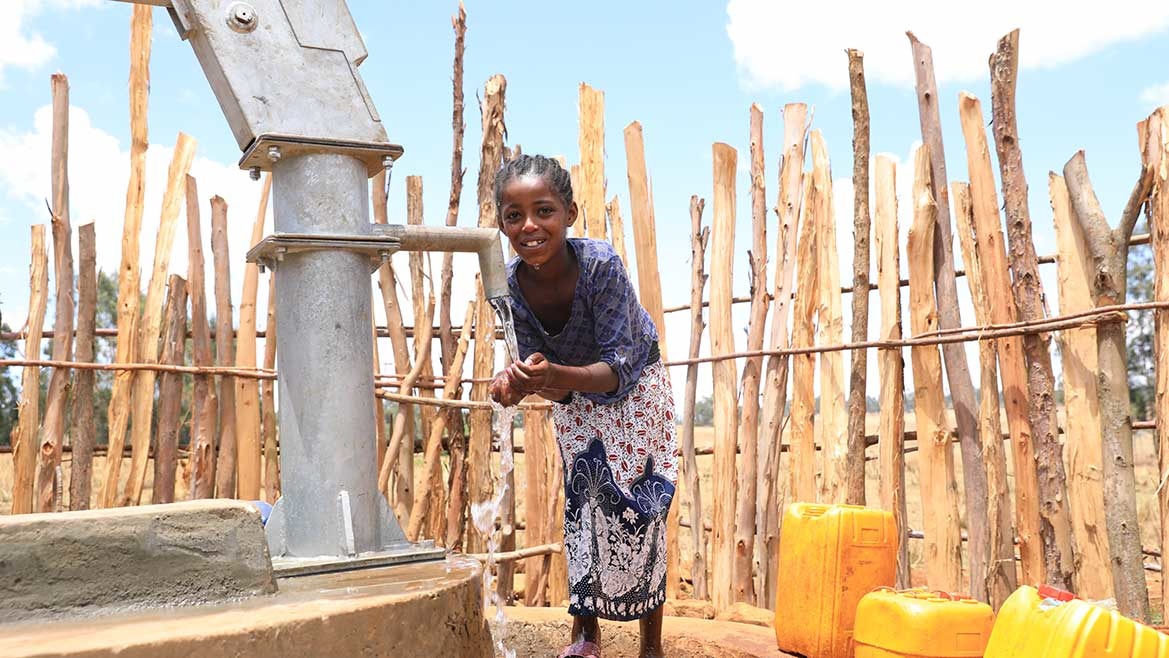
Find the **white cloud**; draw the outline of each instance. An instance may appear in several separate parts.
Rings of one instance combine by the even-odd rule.
[[[815,3],[781,3],[770,0],[729,0],[727,33],[733,45],[737,64],[746,85],[791,90],[813,82],[837,89],[848,88],[846,47],[864,50],[866,74],[869,80],[904,85],[913,85],[914,75],[906,29],[932,47],[938,82],[975,80],[988,76],[987,58],[994,51],[998,38],[1016,28],[1021,29],[1020,55],[1022,68],[1053,67],[1093,53],[1115,43],[1133,39],[1164,29],[1169,23],[1169,5],[1132,0],[1099,3],[1082,0],[1057,3],[1049,1],[990,0],[967,12],[958,15],[951,4],[913,0],[891,3],[844,0]]]
[[[71,219],[76,262],[78,225],[95,222],[97,265],[103,272],[116,273],[121,259],[121,240],[130,155],[113,135],[94,125],[84,108],[70,107],[70,150],[69,171]],[[233,164],[221,163],[196,155],[190,173],[197,178],[209,297],[212,289],[209,198],[217,194],[227,199],[233,302],[238,306],[244,268],[242,258],[248,247],[261,187]],[[51,108],[46,105],[35,112],[31,132],[0,132],[0,195],[27,207],[30,223],[48,221],[45,201],[50,195]],[[140,235],[140,266],[143,290],[149,282],[167,172],[173,152],[173,137],[152,136],[161,143],[150,144],[147,153],[144,215]],[[169,264],[169,271],[187,277],[186,208],[181,209]],[[266,281],[260,282],[260,306],[266,303]],[[18,226],[13,230],[28,230]]]
[[[46,63],[56,55],[56,48],[39,34],[30,30],[26,21],[44,11],[55,11],[80,8],[86,6],[96,6],[99,0],[4,0],[0,5],[0,84],[2,84],[5,67],[33,69]]]
[[[1140,101],[1149,105],[1160,106],[1169,104],[1169,82],[1160,84],[1151,85],[1143,89],[1140,94]]]

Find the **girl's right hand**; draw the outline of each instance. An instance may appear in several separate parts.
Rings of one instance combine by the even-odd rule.
[[[505,372],[500,372],[495,377],[489,386],[489,395],[493,401],[506,407],[510,407],[518,404],[524,395],[515,389],[511,384]]]

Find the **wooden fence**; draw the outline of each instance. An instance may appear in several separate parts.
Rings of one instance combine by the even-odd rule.
[[[800,102],[782,107],[783,142],[769,149],[763,142],[764,108],[750,107],[750,296],[733,297],[738,153],[725,143],[712,145],[712,220],[704,225],[705,199],[691,197],[692,293],[688,305],[663,306],[654,212],[641,124],[623,129],[638,292],[662,336],[662,356],[685,387],[680,427],[682,477],[669,522],[669,597],[708,599],[718,611],[740,602],[769,607],[779,586],[776,562],[782,508],[791,501],[867,504],[893,511],[902,542],[898,581],[965,592],[998,606],[1018,583],[1049,583],[1095,599],[1115,597],[1123,613],[1149,620],[1145,567],[1157,570],[1169,533],[1163,523],[1159,550],[1140,546],[1132,430],[1151,429],[1165,448],[1169,382],[1164,315],[1168,302],[1169,126],[1163,109],[1138,124],[1140,172],[1128,202],[1111,226],[1093,192],[1081,151],[1047,182],[1059,253],[1041,257],[1035,251],[1015,115],[1018,32],[1003,37],[991,58],[991,113],[965,92],[957,99],[970,181],[948,180],[938,115],[954,109],[937,96],[929,47],[910,35],[924,144],[909,167],[878,155],[870,165],[868,105],[861,52],[848,51],[854,131],[853,277],[841,282],[832,181],[825,140]],[[135,5],[131,41],[131,172],[123,231],[116,327],[95,327],[96,279],[93,225],[80,226],[76,310],[67,176],[68,82],[53,75],[52,267],[56,284],[53,328],[44,331],[50,263],[44,226],[32,226],[29,320],[19,336],[26,358],[0,361],[0,365],[23,368],[19,420],[12,437],[11,513],[47,512],[214,496],[274,500],[281,491],[275,406],[275,313],[255,306],[263,276],[248,263],[234,328],[224,199],[210,198],[211,275],[205,275],[203,202],[189,171],[195,140],[180,134],[170,169],[146,296],[137,255],[142,217],[150,9]],[[469,505],[492,496],[497,486],[486,385],[492,375],[497,326],[482,292],[463,310],[451,304],[452,258],[445,257],[437,296],[420,256],[410,255],[408,273],[385,263],[376,274],[387,326],[370,328],[392,347],[393,372],[380,373],[376,354],[378,484],[412,539],[429,538],[451,549],[482,553],[487,541],[467,521]],[[526,605],[560,604],[568,597],[562,542],[562,470],[547,402],[524,402],[521,456],[500,521],[499,593],[510,598],[521,588]],[[611,241],[626,260],[624,218],[604,174],[604,95],[580,85],[580,162],[570,167],[581,214],[577,234]],[[1156,421],[1132,423],[1126,374],[1125,319],[1133,311],[1156,312]],[[504,146],[506,80],[496,75],[485,86],[481,105],[483,133],[477,185],[479,226],[494,226],[493,172],[514,151]],[[452,179],[445,225],[456,224],[462,196],[464,12],[455,17]],[[1153,244],[1155,300],[1125,303],[1128,245]],[[713,444],[697,447],[693,420],[699,363],[713,363]],[[671,359],[665,348],[666,313],[690,313],[689,352]],[[187,276],[168,275],[171,244],[184,205],[190,254]],[[1058,266],[1058,316],[1045,316],[1039,266]],[[408,223],[424,223],[421,178],[406,182]],[[1057,413],[1051,337],[1059,340],[1066,422]],[[109,406],[94,409],[94,374],[115,371]],[[95,363],[94,336],[117,336],[112,363]],[[963,326],[957,299],[960,279],[967,285],[976,317]],[[387,222],[384,179],[372,184],[375,222]],[[876,432],[866,429],[866,392],[880,391]],[[732,322],[732,305],[750,304],[745,344]],[[109,445],[94,445],[96,413],[108,414]],[[767,191],[766,154],[779,156],[778,189]],[[978,342],[978,397],[963,345]],[[270,182],[266,180],[251,239],[261,238]],[[899,242],[898,206],[912,209],[907,243]],[[913,411],[906,414],[905,348],[913,378]],[[844,294],[851,294],[852,323],[846,343],[842,311]],[[898,199],[896,177],[912,176],[912,196]],[[992,166],[987,124],[992,124],[1002,198]],[[1150,235],[1132,236],[1142,208],[1149,217]],[[1157,488],[1155,510],[1169,513],[1169,489]],[[869,354],[878,360],[879,383],[866,382]],[[208,322],[207,280],[213,284],[215,327]],[[867,335],[872,294],[880,333]],[[38,393],[44,368],[49,376],[43,414]],[[710,323],[710,355],[700,356],[701,336]],[[876,461],[875,481],[866,493],[866,462]],[[1160,450],[1157,474],[1169,468],[1169,448]],[[404,326],[402,305],[410,304],[415,327]],[[910,507],[919,507],[921,527],[910,528]],[[955,267],[955,231],[965,269]],[[51,338],[51,359],[34,359]],[[769,223],[775,245],[768,274]],[[902,253],[908,265],[909,280],[900,279]],[[900,315],[907,287],[908,327]],[[709,470],[711,489],[699,488]]]

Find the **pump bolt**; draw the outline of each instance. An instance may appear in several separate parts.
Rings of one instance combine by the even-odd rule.
[[[259,167],[251,167],[249,171],[250,178],[254,181],[258,181],[261,176],[261,171]]]
[[[390,156],[383,156],[382,163],[384,168],[388,170],[393,168],[394,163],[394,159]]]
[[[268,147],[267,154],[268,158],[270,162],[275,163],[280,160],[281,156],[281,151],[279,146],[273,145]]]
[[[257,25],[257,14],[255,9],[249,4],[245,2],[236,2],[229,7],[227,13],[227,23],[230,28],[236,32],[245,33],[253,31]]]

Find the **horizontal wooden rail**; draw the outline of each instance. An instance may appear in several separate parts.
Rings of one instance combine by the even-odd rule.
[[[1150,233],[1134,235],[1130,241],[1131,247],[1150,244]],[[691,309],[691,304],[682,304],[663,308],[663,313],[673,313]],[[1053,264],[1057,261],[1055,255],[1038,256],[1038,264]],[[751,301],[751,295],[732,297],[732,304],[747,303]],[[963,269],[955,269],[955,277],[965,277],[967,272]],[[845,294],[852,293],[854,289],[852,286],[843,286],[840,291]],[[899,279],[900,287],[905,287],[909,285],[908,279]],[[869,286],[869,292],[877,290],[877,284],[872,282]],[[702,301],[702,308],[709,308],[709,301]],[[774,295],[768,292],[767,297],[769,301],[774,301]]]

